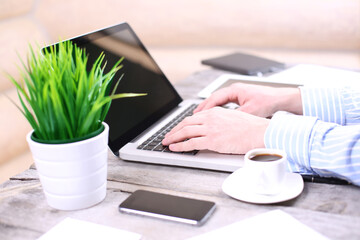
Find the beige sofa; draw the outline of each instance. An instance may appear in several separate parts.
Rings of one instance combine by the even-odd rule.
[[[58,40],[76,36],[100,28],[126,21],[132,26],[172,82],[180,80],[194,72],[207,68],[199,63],[201,59],[236,51],[243,51],[289,63],[313,63],[345,68],[360,69],[360,0],[258,0],[254,1],[240,0],[184,0],[180,1],[158,0],[154,1],[138,0],[105,0],[101,1],[89,0],[0,0],[0,69],[18,78],[19,76],[16,66],[19,62],[16,51],[24,59],[29,43],[49,44]],[[31,129],[21,114],[5,95],[16,100],[16,92],[5,75],[0,74],[0,182],[28,167],[32,162],[25,139],[26,135]]]

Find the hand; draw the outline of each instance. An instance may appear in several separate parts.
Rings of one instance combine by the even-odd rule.
[[[215,92],[208,98],[201,103],[193,112],[196,113],[216,106],[220,106],[230,102],[236,103],[240,106],[238,110],[258,116],[263,117],[269,117],[279,110],[291,112],[295,114],[302,114],[302,104],[300,90],[296,88],[278,88],[241,83],[237,83],[219,90]]]
[[[270,121],[270,120],[245,113],[240,111],[232,110],[218,107],[202,111],[197,113],[192,116],[186,118],[181,122],[166,135],[162,143],[164,145],[169,146],[171,151],[180,151],[202,150],[206,149],[222,153],[243,154],[252,149],[264,147],[264,135]]]

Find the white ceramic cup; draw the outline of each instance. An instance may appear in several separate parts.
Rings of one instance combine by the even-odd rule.
[[[281,150],[275,149],[270,149],[260,148],[258,149],[254,149],[246,153],[244,160],[244,169],[246,169],[246,179],[248,187],[254,192],[258,194],[269,195],[274,195],[280,193],[286,173],[287,173],[286,167],[287,157],[285,152]],[[270,155],[278,156],[278,159],[274,160],[261,160],[261,158],[266,158]],[[255,158],[253,157],[258,156]]]

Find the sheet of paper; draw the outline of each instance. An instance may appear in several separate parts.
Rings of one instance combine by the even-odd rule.
[[[84,221],[71,218],[66,218],[43,235],[37,240],[78,240],[82,239],[91,240],[97,240],[101,239],[112,240],[118,239],[125,240],[137,240],[141,238],[141,235],[136,233],[131,232],[106,226]]]
[[[290,239],[295,240],[302,240],[306,239],[317,240],[326,240],[327,238],[310,228],[283,211],[279,210],[272,211],[249,218],[204,234],[189,239],[192,240],[212,240],[225,239],[230,240],[245,239],[260,240],[269,239],[286,240]]]
[[[258,84],[271,85],[272,82],[274,86],[284,84],[286,84],[282,87],[289,87],[288,84],[294,85],[295,87],[299,86],[314,87],[344,87],[348,86],[360,88],[360,72],[346,70],[318,65],[308,64],[300,64],[266,77],[258,77],[235,74],[223,74],[208,85],[198,93],[198,97],[203,98],[207,98],[215,91],[220,88],[236,81],[241,82]]]
[[[305,64],[300,64],[293,67],[278,73],[272,75],[266,78],[268,82],[269,81],[288,83],[294,83],[304,85],[308,87],[333,87],[356,86],[360,86],[360,72],[358,72],[334,68],[317,65]]]

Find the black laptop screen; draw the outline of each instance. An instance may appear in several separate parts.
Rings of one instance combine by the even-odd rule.
[[[138,38],[127,23],[123,23],[118,25],[91,33],[77,38],[71,39],[79,47],[85,48],[89,58],[89,65],[95,61],[102,51],[104,52],[107,63],[107,72],[121,57],[125,58],[122,63],[123,66],[114,77],[113,84],[124,74],[117,89],[117,93],[147,93],[146,96],[113,100],[109,111],[105,121],[110,127],[109,138],[109,146],[113,152],[117,152],[121,147],[130,141],[158,120],[165,114],[179,104],[182,100]]]

